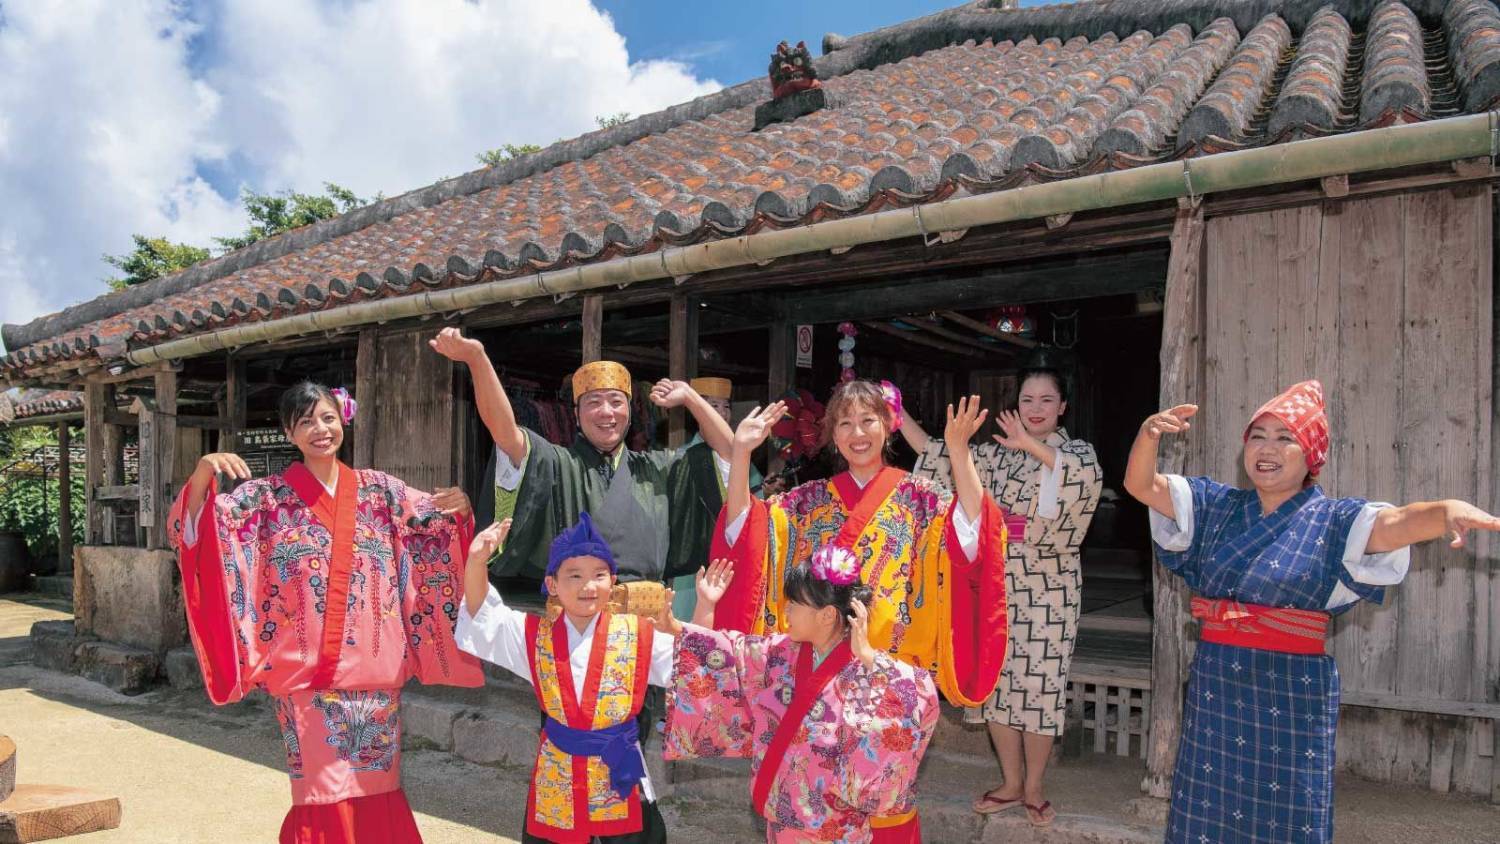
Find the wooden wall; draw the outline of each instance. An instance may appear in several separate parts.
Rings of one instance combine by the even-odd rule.
[[[453,364],[426,346],[433,330],[389,334],[369,330],[360,339],[355,392],[361,408],[353,427],[355,438],[355,466],[378,468],[425,492],[462,482],[462,437],[457,425],[459,407],[455,393]]]
[[[1328,493],[1397,502],[1458,496],[1495,509],[1492,460],[1494,354],[1491,192],[1488,184],[1438,189],[1209,219],[1206,264],[1206,403],[1197,432],[1207,440],[1202,472],[1247,484],[1240,465],[1241,432],[1252,410],[1287,384],[1319,377],[1329,397],[1333,447],[1322,483]],[[1432,713],[1453,710],[1452,702],[1500,704],[1500,580],[1493,544],[1484,539],[1460,552],[1436,541],[1413,549],[1411,573],[1380,607],[1364,603],[1337,619],[1332,647],[1342,675],[1346,703],[1336,751],[1339,767],[1373,778],[1483,795],[1500,794],[1494,720]]]

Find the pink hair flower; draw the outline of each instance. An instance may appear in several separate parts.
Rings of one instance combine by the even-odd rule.
[[[810,565],[811,572],[814,577],[836,586],[845,586],[857,583],[859,579],[859,565],[854,555],[846,549],[836,545],[829,544],[821,547],[813,553]]]
[[[337,387],[329,391],[338,402],[342,420],[346,425],[353,422],[359,405],[344,387]]]

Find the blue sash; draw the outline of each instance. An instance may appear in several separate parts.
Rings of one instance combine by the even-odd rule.
[[[545,722],[544,730],[547,738],[561,751],[572,756],[600,757],[609,771],[610,785],[622,799],[626,799],[638,782],[645,778],[644,762],[639,747],[639,730],[635,719],[610,727],[591,730],[581,730],[572,728],[548,716]]]

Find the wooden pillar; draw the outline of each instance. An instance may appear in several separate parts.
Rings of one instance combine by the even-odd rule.
[[[775,402],[795,386],[796,346],[796,324],[783,318],[771,324],[769,331],[768,391],[767,402]],[[768,473],[774,474],[785,470],[785,461],[773,450],[768,460]]]
[[[674,380],[686,381],[696,376],[698,351],[698,303],[694,298],[679,293],[671,295],[669,323],[669,377]],[[685,409],[675,408],[669,412],[669,448],[679,448],[688,441]]]
[[[583,297],[582,312],[582,363],[586,364],[602,360],[602,336],[603,294],[591,294]]]
[[[124,428],[119,425],[101,422],[102,431],[103,471],[103,484],[107,486],[119,486],[124,484]],[[102,519],[102,529],[98,541],[108,545],[117,544],[118,540],[115,534],[114,504],[103,504]],[[116,394],[114,385],[104,385],[101,402],[101,413],[110,412],[116,409]]]
[[[368,411],[357,418],[353,426],[353,467],[358,468],[369,468],[373,466],[376,429],[373,397],[377,376],[378,335],[375,329],[364,329],[359,334],[356,359],[355,401],[364,401]]]
[[[160,549],[169,547],[167,527],[167,513],[171,492],[176,483],[176,462],[178,443],[176,419],[177,415],[177,372],[166,370],[154,374],[155,414],[142,413],[140,468],[140,523],[147,528],[147,548]],[[151,453],[147,455],[146,442],[152,443]],[[152,418],[151,431],[147,430],[147,418]],[[148,471],[155,473],[148,478]]]
[[[1202,404],[1205,323],[1204,220],[1201,202],[1184,201],[1180,205],[1173,228],[1165,294],[1159,407],[1166,408],[1185,403]],[[1143,791],[1156,798],[1169,798],[1180,733],[1189,644],[1189,594],[1184,582],[1153,560],[1154,607],[1152,673],[1151,734]],[[1202,463],[1186,453],[1199,438],[1166,436],[1161,443],[1159,466],[1162,472],[1181,474],[1187,466]]]
[[[98,544],[104,541],[104,525],[106,520],[103,505],[97,501],[97,490],[104,483],[106,456],[104,413],[105,407],[105,385],[89,382],[85,387],[85,410],[84,425],[86,458],[85,471],[86,526],[85,544]]]
[[[223,452],[237,452],[240,447],[240,437],[247,424],[247,397],[246,364],[244,360],[231,352],[226,361],[226,391],[219,414],[225,419],[225,425],[220,430],[220,438],[217,450]]]
[[[71,469],[69,455],[71,443],[71,433],[68,421],[58,422],[59,463],[58,470],[59,497],[57,557],[58,556],[58,572],[71,572],[73,555],[73,528],[71,508]]]

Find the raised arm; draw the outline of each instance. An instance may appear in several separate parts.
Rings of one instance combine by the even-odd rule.
[[[778,401],[763,409],[756,407],[739,425],[733,437],[730,461],[731,465],[729,478],[726,488],[726,506],[729,520],[733,520],[749,509],[752,496],[749,483],[751,455],[769,436],[773,426],[785,413],[785,402]]]
[[[986,419],[988,411],[980,408],[980,396],[973,395],[961,399],[956,410],[953,405],[948,406],[944,439],[949,452],[955,495],[967,518],[976,519],[981,515],[984,492],[970,449],[970,440]]]
[[[697,422],[703,441],[721,458],[729,459],[732,451],[733,432],[729,425],[705,399],[686,382],[663,378],[653,386],[649,397],[654,404],[667,409],[684,406]]]
[[[429,344],[437,353],[468,366],[474,383],[478,410],[495,443],[514,465],[519,465],[526,459],[526,435],[517,423],[514,412],[497,374],[481,343],[475,339],[463,337],[459,329],[450,327],[442,330]]]
[[[930,436],[903,406],[901,412],[901,426],[899,430],[909,447],[919,455],[926,450],[931,440]]]
[[[1123,485],[1133,497],[1167,518],[1176,519],[1167,477],[1157,471],[1158,442],[1163,434],[1185,432],[1191,427],[1188,421],[1198,410],[1197,405],[1183,404],[1150,416],[1143,423],[1130,452]]]
[[[1448,536],[1452,548],[1463,548],[1468,530],[1500,531],[1500,519],[1464,501],[1450,500],[1420,502],[1379,510],[1366,549],[1367,553],[1383,553],[1414,544]]]
[[[476,615],[484,603],[489,590],[488,563],[503,545],[512,523],[509,518],[501,522],[490,525],[475,535],[469,546],[464,578],[464,600],[470,616]]]
[[[188,481],[187,496],[187,511],[191,516],[199,513],[206,497],[208,489],[217,474],[224,474],[239,480],[250,480],[251,473],[246,463],[239,456],[232,453],[223,452],[207,454],[200,459]]]

